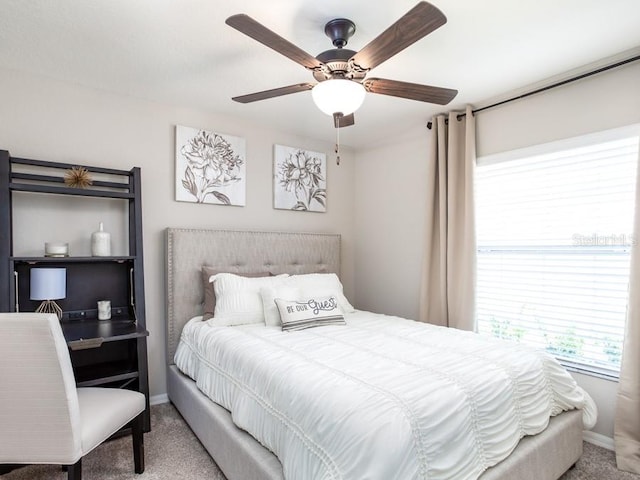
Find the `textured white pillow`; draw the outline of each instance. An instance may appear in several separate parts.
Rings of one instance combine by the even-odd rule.
[[[265,323],[268,326],[282,326],[280,315],[275,300],[277,298],[281,298],[296,299],[301,298],[301,293],[299,289],[285,284],[276,286],[264,287],[260,289],[260,295],[262,300]]]
[[[321,274],[323,273],[311,273],[313,274],[293,275],[284,280],[286,285],[295,287],[300,290],[302,296],[308,298],[313,297],[328,296],[332,295],[336,297],[339,306],[343,313],[352,313],[356,311],[344,295],[343,290],[343,286],[335,273]]]
[[[273,287],[282,283],[289,276],[285,274],[272,277],[260,277],[250,278],[228,273],[221,273],[212,276],[210,280],[213,284],[216,298],[214,317],[207,321],[213,325],[225,325],[229,326],[256,323],[264,323],[265,319],[260,290],[264,287]]]
[[[282,322],[282,331],[296,330],[300,330],[309,328],[330,325],[345,325],[346,323],[335,296],[320,297],[316,296],[302,300],[286,300],[276,297],[275,302],[279,311]]]

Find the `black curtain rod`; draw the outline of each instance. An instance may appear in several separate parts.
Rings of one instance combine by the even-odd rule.
[[[635,61],[640,60],[640,55],[636,55],[636,56],[587,72],[544,87],[495,103],[472,111],[473,114],[505,104],[517,100],[561,86],[579,80],[616,68]],[[457,120],[460,120],[466,116],[466,113],[457,114]],[[427,122],[427,129],[432,129],[432,121]]]

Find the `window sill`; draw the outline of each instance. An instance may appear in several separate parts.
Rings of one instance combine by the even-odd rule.
[[[605,380],[616,382],[619,382],[619,373],[618,371],[590,366],[573,362],[564,359],[558,358],[557,359],[568,371],[598,378]]]

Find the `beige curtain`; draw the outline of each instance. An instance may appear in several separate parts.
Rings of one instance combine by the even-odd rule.
[[[639,163],[636,194],[636,204],[634,226],[634,236],[636,241],[632,247],[629,295],[625,337],[621,370],[619,382],[614,430],[614,439],[617,465],[619,469],[640,474],[640,247],[637,242],[640,238],[640,156]]]
[[[449,112],[448,123],[442,114],[433,118],[431,134],[431,147],[428,160],[427,187],[429,193],[427,206],[425,248],[420,301],[420,321],[467,330],[475,330],[475,304],[476,254],[474,200],[473,186],[476,155],[475,140],[475,119],[469,105],[462,120],[457,119],[458,112]]]

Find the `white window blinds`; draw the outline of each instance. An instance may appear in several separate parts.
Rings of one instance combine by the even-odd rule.
[[[479,161],[476,176],[477,233],[478,247],[477,319],[480,332],[528,343],[544,348],[568,364],[597,373],[616,376],[619,370],[627,304],[630,248],[634,240],[632,233],[638,148],[637,127],[632,136],[627,128],[612,140],[596,140],[591,136],[571,140],[571,147],[556,144],[503,155],[500,162]]]

